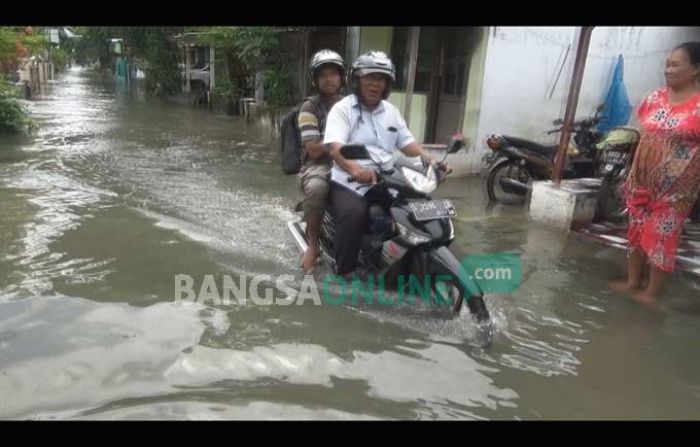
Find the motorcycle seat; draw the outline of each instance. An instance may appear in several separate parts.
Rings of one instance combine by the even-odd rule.
[[[548,146],[542,145],[532,141],[514,137],[504,135],[503,138],[511,145],[515,147],[520,148],[527,149],[540,154],[547,157],[552,157],[556,152],[558,145]]]

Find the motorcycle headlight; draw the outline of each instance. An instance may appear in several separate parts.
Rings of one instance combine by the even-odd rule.
[[[403,174],[413,189],[424,194],[429,194],[437,188],[437,178],[433,167],[428,167],[427,176],[406,167],[401,168]]]
[[[492,135],[487,139],[486,143],[489,148],[494,151],[496,151],[500,150],[502,145],[497,137],[493,135]]]
[[[401,237],[406,241],[415,246],[425,243],[430,242],[431,238],[424,235],[411,230],[396,220],[396,226]]]

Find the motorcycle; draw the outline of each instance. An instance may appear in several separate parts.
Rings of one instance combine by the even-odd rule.
[[[455,237],[454,227],[451,221],[456,215],[455,207],[449,199],[432,200],[430,194],[445,180],[445,173],[422,160],[415,162],[403,157],[398,159],[391,170],[383,170],[376,162],[377,182],[365,195],[369,205],[367,216],[369,229],[367,234],[361,235],[358,263],[362,269],[376,276],[384,276],[386,287],[399,291],[405,290],[407,285],[398,278],[412,276],[427,279],[432,294],[450,306],[450,313],[453,317],[458,315],[465,301],[469,310],[479,329],[479,340],[482,345],[488,345],[492,342],[493,334],[492,322],[480,286],[464,275],[462,266],[448,248]],[[335,229],[332,214],[327,210],[323,217],[319,243],[322,258],[335,269],[333,244]],[[305,251],[308,243],[304,223],[298,220],[288,221],[288,226],[300,250]],[[350,160],[372,160],[364,145],[345,145],[340,149],[343,156]],[[457,152],[464,144],[461,136],[451,139],[442,161],[451,153]],[[438,278],[448,279],[438,285]],[[355,182],[350,176],[347,182]],[[300,203],[295,210],[301,211]]]
[[[596,145],[600,153],[599,158],[601,162],[599,168],[598,176],[603,177],[597,200],[596,219],[618,223],[623,222],[626,217],[626,204],[621,189],[622,184],[625,180],[631,168],[634,157],[640,138],[640,132],[630,127],[617,127],[612,130],[605,139]]]
[[[519,204],[524,202],[533,181],[551,179],[555,170],[555,158],[559,145],[546,146],[529,140],[492,133],[487,139],[487,145],[493,152],[493,159],[489,168],[490,172],[487,181],[488,198],[493,202]],[[563,175],[564,179],[594,177],[598,162],[595,144],[602,139],[602,135],[592,129],[599,123],[603,106],[599,106],[593,117],[573,122],[573,142],[567,150],[568,156]],[[548,135],[561,132],[563,125],[563,119],[554,120],[553,125],[559,127],[547,132]]]
[[[596,145],[600,153],[600,159],[599,176],[602,177],[602,181],[597,202],[596,219],[616,223],[624,222],[627,217],[626,203],[621,188],[632,166],[641,135],[637,129],[625,126],[621,126],[613,129],[605,139]],[[693,222],[700,222],[700,195],[688,217]]]

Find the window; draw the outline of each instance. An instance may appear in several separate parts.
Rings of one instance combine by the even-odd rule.
[[[394,27],[392,35],[392,43],[390,56],[395,65],[396,71],[396,81],[394,85],[395,89],[406,90],[408,64],[408,60],[409,56],[407,52],[408,32],[408,27]]]
[[[395,65],[396,69],[396,77],[395,88],[401,90],[406,90],[408,77],[409,53],[409,27],[395,27],[392,34],[391,58]],[[431,34],[424,34],[422,27],[419,42],[418,55],[414,88],[414,92],[423,93],[427,93],[430,89],[431,72],[434,61],[434,52],[435,40]]]

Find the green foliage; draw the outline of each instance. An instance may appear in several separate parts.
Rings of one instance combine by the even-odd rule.
[[[102,69],[113,70],[115,62],[115,55],[111,52],[110,39],[119,38],[124,40],[125,56],[132,62],[136,60],[143,62],[146,77],[145,82],[146,87],[149,92],[159,94],[170,94],[176,92],[181,81],[181,76],[178,66],[178,55],[176,45],[170,38],[175,34],[181,31],[181,27],[86,27],[75,30],[83,33],[83,37],[76,48],[78,55],[77,59],[81,62],[100,60]]]
[[[60,72],[64,71],[68,63],[69,53],[67,49],[63,47],[59,47],[52,50],[51,57],[54,64],[56,71]]]
[[[234,43],[237,56],[250,68],[255,70],[271,64],[281,55],[280,51],[279,31],[271,27],[236,27],[234,30]]]
[[[181,81],[181,74],[178,65],[178,60],[177,49],[174,43],[168,40],[170,36],[166,27],[151,27],[139,35],[139,44],[132,45],[137,55],[142,56],[146,60],[148,64],[145,71],[146,77],[146,87],[148,91],[155,92],[159,94],[171,94],[176,92],[179,88]]]
[[[266,102],[270,105],[275,106],[284,106],[292,104],[294,92],[293,89],[293,78],[292,73],[287,64],[281,64],[278,66],[262,70],[265,95]]]
[[[244,64],[247,77],[247,83],[234,82],[230,77],[217,73],[214,93],[224,96],[233,97],[253,93],[255,73],[262,73],[266,100],[271,105],[287,105],[292,103],[293,99],[294,82],[289,55],[282,50],[280,39],[281,30],[274,27],[218,26],[214,27],[87,27],[75,30],[84,36],[79,45],[81,58],[100,59],[103,68],[113,69],[114,62],[109,45],[109,38],[123,38],[126,51],[125,56],[132,60],[144,61],[147,91],[165,94],[176,92],[181,84],[181,74],[178,65],[178,50],[171,37],[182,32],[200,32],[199,40],[202,45],[213,45],[216,50],[216,63],[217,71],[224,71],[226,55]]]
[[[0,71],[8,73],[11,69],[15,69],[20,57],[28,57],[37,53],[46,47],[45,39],[42,35],[34,33],[30,27],[0,27]]]
[[[25,130],[33,130],[36,126],[26,110],[19,102],[17,98],[19,95],[17,88],[0,75],[0,134],[15,133],[21,132]]]
[[[76,45],[76,61],[83,64],[100,61],[100,68],[104,70],[111,69],[113,62],[110,46],[109,39],[115,37],[112,33],[111,27],[85,27],[81,31],[82,37]]]
[[[215,94],[226,97],[239,97],[244,95],[245,91],[239,87],[234,84],[229,78],[223,76],[221,77],[217,77],[215,86],[212,92]]]
[[[18,35],[14,28],[10,27],[0,27],[0,64],[7,64],[17,57],[17,49]]]
[[[35,34],[26,34],[21,32],[19,37],[19,41],[21,45],[27,49],[30,55],[36,54],[42,50],[46,48],[47,43],[43,35]]]
[[[266,102],[272,106],[292,104],[293,98],[293,85],[294,81],[290,67],[289,55],[282,51],[280,39],[281,30],[273,27],[203,27],[192,31],[208,33],[200,36],[200,44],[213,44],[217,52],[228,51],[245,64],[248,72],[247,86],[250,91],[255,90],[255,73],[259,71],[262,75]],[[217,78],[217,89],[221,79]]]

